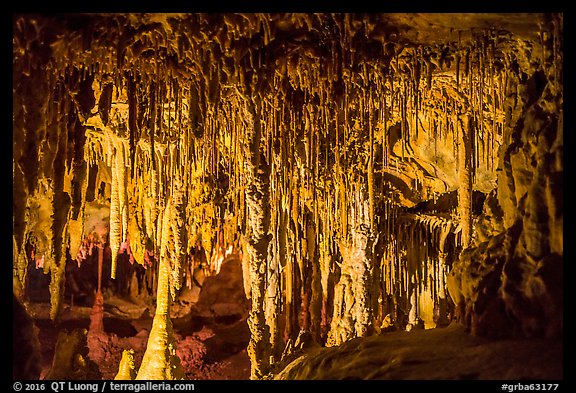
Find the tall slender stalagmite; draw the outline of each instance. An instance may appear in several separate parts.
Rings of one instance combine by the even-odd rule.
[[[98,244],[97,247],[98,256],[97,283],[97,289],[95,297],[95,301],[90,315],[90,326],[88,334],[89,336],[92,334],[104,334],[104,325],[103,321],[104,311],[104,300],[103,295],[101,289],[102,275],[103,259],[104,247],[102,244]]]
[[[169,312],[170,308],[170,279],[171,277],[170,260],[161,256],[159,264],[158,280],[156,304],[156,309],[145,353],[139,370],[136,379],[141,380],[167,380],[184,379],[184,374],[180,361],[176,353],[175,341],[173,336],[172,325]],[[163,231],[169,230],[169,225],[163,225]]]

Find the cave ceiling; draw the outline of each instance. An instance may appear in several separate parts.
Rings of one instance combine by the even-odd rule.
[[[488,89],[502,88],[498,75],[521,61],[520,68],[531,68],[527,56],[510,57],[509,50],[530,52],[534,42],[541,40],[540,32],[549,17],[545,14],[418,14],[257,14],[93,14],[14,16],[14,72],[31,72],[30,68],[38,68],[57,77],[77,73],[81,79],[87,74],[94,83],[84,82],[86,94],[79,93],[79,114],[86,125],[108,120],[108,110],[99,106],[113,104],[106,100],[109,95],[122,122],[128,123],[128,80],[137,85],[135,93],[141,106],[147,104],[150,86],[167,94],[164,98],[188,109],[179,125],[191,121],[207,129],[202,114],[230,101],[229,97],[262,97],[275,103],[313,104],[317,107],[344,107],[343,96],[362,91],[386,92],[393,91],[389,99],[412,100],[414,108],[394,107],[398,102],[388,102],[390,110],[373,122],[382,123],[382,117],[388,115],[385,127],[389,127],[400,118],[402,130],[408,113],[422,109],[425,117],[443,110],[437,102],[445,99],[463,103],[463,107],[474,107],[474,87],[487,88],[479,94],[492,95]],[[405,146],[416,150],[408,162],[398,163],[399,174],[391,179],[401,191],[401,203],[413,205],[429,196],[411,193],[409,183],[431,172],[429,187],[437,193],[455,189],[453,161],[442,162],[425,151],[430,145]],[[485,192],[494,187],[494,176],[485,171],[478,178],[477,187]],[[472,75],[469,83],[476,86],[466,89],[454,88],[465,75]],[[486,116],[502,116],[502,108],[485,108]],[[197,97],[200,113],[194,116],[195,109],[189,101]],[[174,134],[169,132],[157,134],[158,143]],[[355,99],[350,99],[350,111],[359,111]],[[130,126],[115,127],[115,134],[125,137],[122,130]],[[372,108],[382,112],[377,103],[367,106],[373,116]],[[146,133],[139,124],[132,133]],[[498,145],[502,142],[497,136],[489,143]],[[329,130],[325,133],[331,140],[336,137]],[[411,124],[417,135],[420,124]],[[114,98],[110,95],[111,84],[115,86]],[[397,88],[408,84],[408,91]],[[100,112],[99,119],[88,119]],[[329,127],[335,128],[331,117]]]

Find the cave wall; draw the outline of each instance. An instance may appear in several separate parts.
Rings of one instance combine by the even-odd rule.
[[[563,222],[562,205],[563,183],[562,179],[563,165],[562,75],[554,62],[548,67],[542,67],[525,47],[518,58],[523,70],[517,76],[518,96],[508,104],[513,108],[507,123],[511,131],[506,137],[506,143],[501,150],[497,194],[492,196],[493,204],[487,205],[478,225],[479,229],[490,228],[490,234],[480,232],[475,246],[463,251],[450,274],[451,294],[458,305],[461,319],[475,334],[495,337],[510,336],[536,336],[557,337],[562,335],[563,323]],[[553,36],[544,34],[542,38],[550,44],[543,49],[542,57],[546,65],[553,56],[550,51],[562,44]],[[556,21],[552,28],[559,29],[561,25]]]
[[[227,249],[243,255],[246,291],[252,306],[250,310],[252,377],[262,378],[303,330],[320,344],[336,346],[350,339],[393,329],[431,328],[458,319],[478,335],[556,335],[562,332],[562,145],[562,15],[485,15],[318,14],[72,14],[13,16],[13,203],[14,293],[26,300],[27,282],[34,268],[48,275],[52,318],[58,320],[66,286],[66,266],[87,264],[92,248],[107,247],[105,274],[120,288],[130,287],[129,266],[139,266],[136,290],[155,296],[161,263],[169,267],[168,287],[172,301],[191,283],[198,264],[213,272]]]

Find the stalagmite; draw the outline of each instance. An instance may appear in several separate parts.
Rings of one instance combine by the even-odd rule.
[[[50,369],[44,377],[44,380],[96,380],[101,378],[97,364],[87,357],[87,350],[86,339],[87,333],[86,329],[75,329],[70,332],[62,331],[58,334],[55,350],[55,355]]]
[[[134,380],[136,376],[135,366],[134,361],[134,349],[124,350],[122,353],[122,357],[120,362],[119,369],[117,374],[114,378],[114,380]]]
[[[90,316],[90,325],[88,333],[88,339],[90,342],[90,335],[101,335],[105,333],[103,320],[104,318],[104,300],[103,295],[101,290],[102,286],[102,279],[103,257],[104,250],[102,245],[97,245],[98,253],[98,267],[97,271],[98,276],[97,287],[94,304]]]
[[[147,344],[146,350],[136,377],[137,380],[175,380],[184,378],[184,373],[178,356],[176,353],[176,343],[173,336],[173,329],[169,311],[171,302],[170,291],[171,286],[170,261],[166,258],[160,258],[158,277],[156,304],[156,309],[152,325]]]

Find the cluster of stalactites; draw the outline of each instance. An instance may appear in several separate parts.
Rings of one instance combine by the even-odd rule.
[[[414,147],[424,137],[435,144],[452,146],[453,157],[458,157],[458,119],[466,111],[471,111],[479,126],[475,141],[473,162],[494,172],[493,160],[500,142],[503,94],[503,68],[497,70],[493,45],[476,45],[463,61],[462,71],[456,58],[456,89],[449,83],[453,69],[447,60],[435,60],[425,49],[383,45],[389,55],[386,61],[361,63],[342,46],[345,40],[333,42],[334,54],[328,62],[322,62],[313,51],[303,51],[280,61],[271,78],[235,69],[236,78],[225,83],[210,65],[181,85],[173,82],[152,84],[146,89],[146,79],[134,77],[125,82],[129,107],[124,133],[116,131],[108,136],[106,161],[112,169],[111,226],[110,242],[114,253],[129,236],[133,252],[145,237],[153,239],[159,255],[166,242],[176,244],[166,228],[171,228],[171,220],[163,211],[173,210],[166,179],[175,177],[172,166],[177,159],[186,189],[194,189],[189,173],[200,171],[217,183],[221,177],[227,177],[228,189],[223,190],[226,215],[235,215],[238,232],[246,226],[245,191],[249,179],[245,174],[241,147],[246,125],[239,109],[249,93],[258,95],[263,157],[273,168],[270,172],[270,194],[273,222],[280,223],[271,243],[269,280],[277,287],[268,291],[285,295],[280,302],[290,306],[285,337],[293,336],[301,328],[316,323],[317,337],[321,340],[327,329],[328,278],[333,272],[333,253],[340,253],[336,239],[351,241],[354,237],[347,213],[358,205],[348,197],[350,190],[360,186],[366,188],[368,228],[374,229],[376,199],[382,198],[374,178],[383,179],[386,172],[410,185],[426,177],[411,173],[406,160],[414,155]],[[314,285],[322,316],[320,323],[304,318],[303,327],[296,319],[304,306],[294,287],[302,292]],[[448,189],[431,184],[422,185],[406,199],[414,203]],[[131,214],[125,193],[130,184],[151,177],[130,192],[141,194],[137,199],[145,212]],[[263,66],[261,52],[249,48],[246,56],[265,73],[271,71]],[[269,305],[269,324],[274,326],[281,304]],[[272,326],[274,346],[281,345],[276,327]],[[212,222],[214,229],[222,225],[215,213]],[[427,156],[433,168],[440,155]],[[400,129],[398,141],[392,133],[395,127]],[[133,179],[127,182],[124,177],[128,169]],[[187,232],[195,232],[189,227],[195,225],[189,218]],[[284,256],[287,250],[293,250],[289,257]],[[129,225],[127,217],[137,222]],[[491,72],[483,72],[485,64]],[[180,270],[177,261],[173,269]],[[306,278],[317,274],[319,278]]]
[[[106,22],[92,32],[79,31],[54,42],[48,62],[49,87],[62,77],[92,86],[98,97],[97,111],[74,94],[50,107],[53,88],[46,88],[34,115],[14,114],[19,142],[40,145],[43,135],[32,135],[43,120],[51,127],[62,122],[52,120],[73,112],[72,106],[88,107],[77,115],[89,129],[82,153],[87,166],[110,172],[110,243],[114,262],[127,239],[136,262],[143,263],[148,251],[170,263],[172,296],[179,288],[188,251],[200,241],[210,256],[217,230],[232,216],[231,232],[247,234],[252,220],[246,196],[255,185],[254,174],[247,173],[262,159],[270,168],[267,180],[271,223],[264,272],[252,289],[269,292],[265,315],[256,322],[268,324],[274,359],[278,358],[283,345],[279,319],[284,318],[284,341],[296,337],[300,330],[310,330],[321,343],[329,336],[331,318],[344,313],[334,309],[336,288],[343,293],[352,287],[341,281],[359,274],[354,291],[367,294],[376,279],[373,246],[381,230],[395,226],[396,211],[377,208],[389,198],[408,206],[455,188],[449,168],[458,168],[463,115],[468,119],[471,177],[494,180],[499,146],[503,143],[506,121],[519,88],[512,77],[517,60],[508,49],[515,42],[495,31],[481,34],[470,44],[451,43],[436,47],[402,45],[385,39],[370,40],[369,49],[356,48],[359,30],[368,35],[375,25],[357,23],[351,15],[291,15],[288,25],[311,30],[322,38],[317,46],[299,40],[284,46],[274,39],[281,30],[280,16],[254,15],[217,15],[121,17],[101,16]],[[416,287],[429,285],[427,270],[433,271],[434,294],[443,291],[441,253],[429,251],[438,230],[397,230],[393,236],[389,228],[381,270],[387,292],[400,284],[400,293],[412,296]],[[349,335],[331,334],[344,340],[365,333],[378,308],[377,299],[363,299]],[[16,167],[17,191],[32,203],[34,168]],[[27,51],[16,56],[17,68],[43,80]],[[246,154],[247,129],[259,128],[257,159]],[[354,255],[360,255],[366,268],[347,272]],[[61,163],[65,155],[48,144],[43,160],[59,155]],[[67,133],[47,132],[47,137],[65,145]],[[34,95],[15,84],[17,93],[30,101]],[[327,21],[328,34],[313,29],[320,21]],[[76,73],[66,74],[70,61],[78,65]],[[23,249],[22,235],[16,236],[15,248]],[[250,294],[260,304],[264,293]],[[128,26],[125,35],[112,27]],[[24,205],[15,214],[21,223]],[[80,219],[76,208],[69,222]],[[112,47],[112,56],[101,52]],[[55,186],[62,188],[59,173]]]
[[[83,157],[85,138],[82,122],[92,103],[91,91],[86,85],[78,68],[71,66],[66,68],[65,78],[58,78],[54,75],[46,76],[43,71],[26,62],[28,57],[15,58],[15,70],[27,65],[32,67],[14,79],[13,169],[14,185],[14,269],[18,284],[14,290],[25,297],[27,270],[35,258],[35,268],[50,274],[51,319],[58,318],[63,296],[63,277],[68,252],[76,254],[81,246],[87,183],[87,167]]]
[[[107,127],[103,127],[98,130],[89,131],[85,152],[86,160],[90,166],[109,169],[110,193],[110,233],[109,240],[112,253],[112,276],[115,277],[115,269],[119,251],[124,248],[129,248],[132,259],[147,267],[149,254],[176,261],[173,270],[176,288],[180,286],[181,275],[178,271],[188,253],[188,244],[186,238],[186,220],[187,194],[184,183],[184,172],[177,161],[178,152],[175,145],[164,145],[157,143],[153,155],[150,144],[141,139],[136,146],[136,151],[132,163],[129,154],[129,141],[120,137]],[[129,169],[133,166],[136,168],[132,177]],[[151,165],[152,159],[156,163],[155,168]]]
[[[446,275],[462,247],[461,238],[461,226],[451,220],[431,215],[406,213],[393,207],[389,207],[392,223],[391,231],[387,231],[387,239],[384,244],[380,266],[382,294],[379,303],[381,311],[380,318],[391,315],[386,324],[393,323],[396,328],[409,328],[420,327],[428,328],[440,326],[448,321],[446,282]]]

